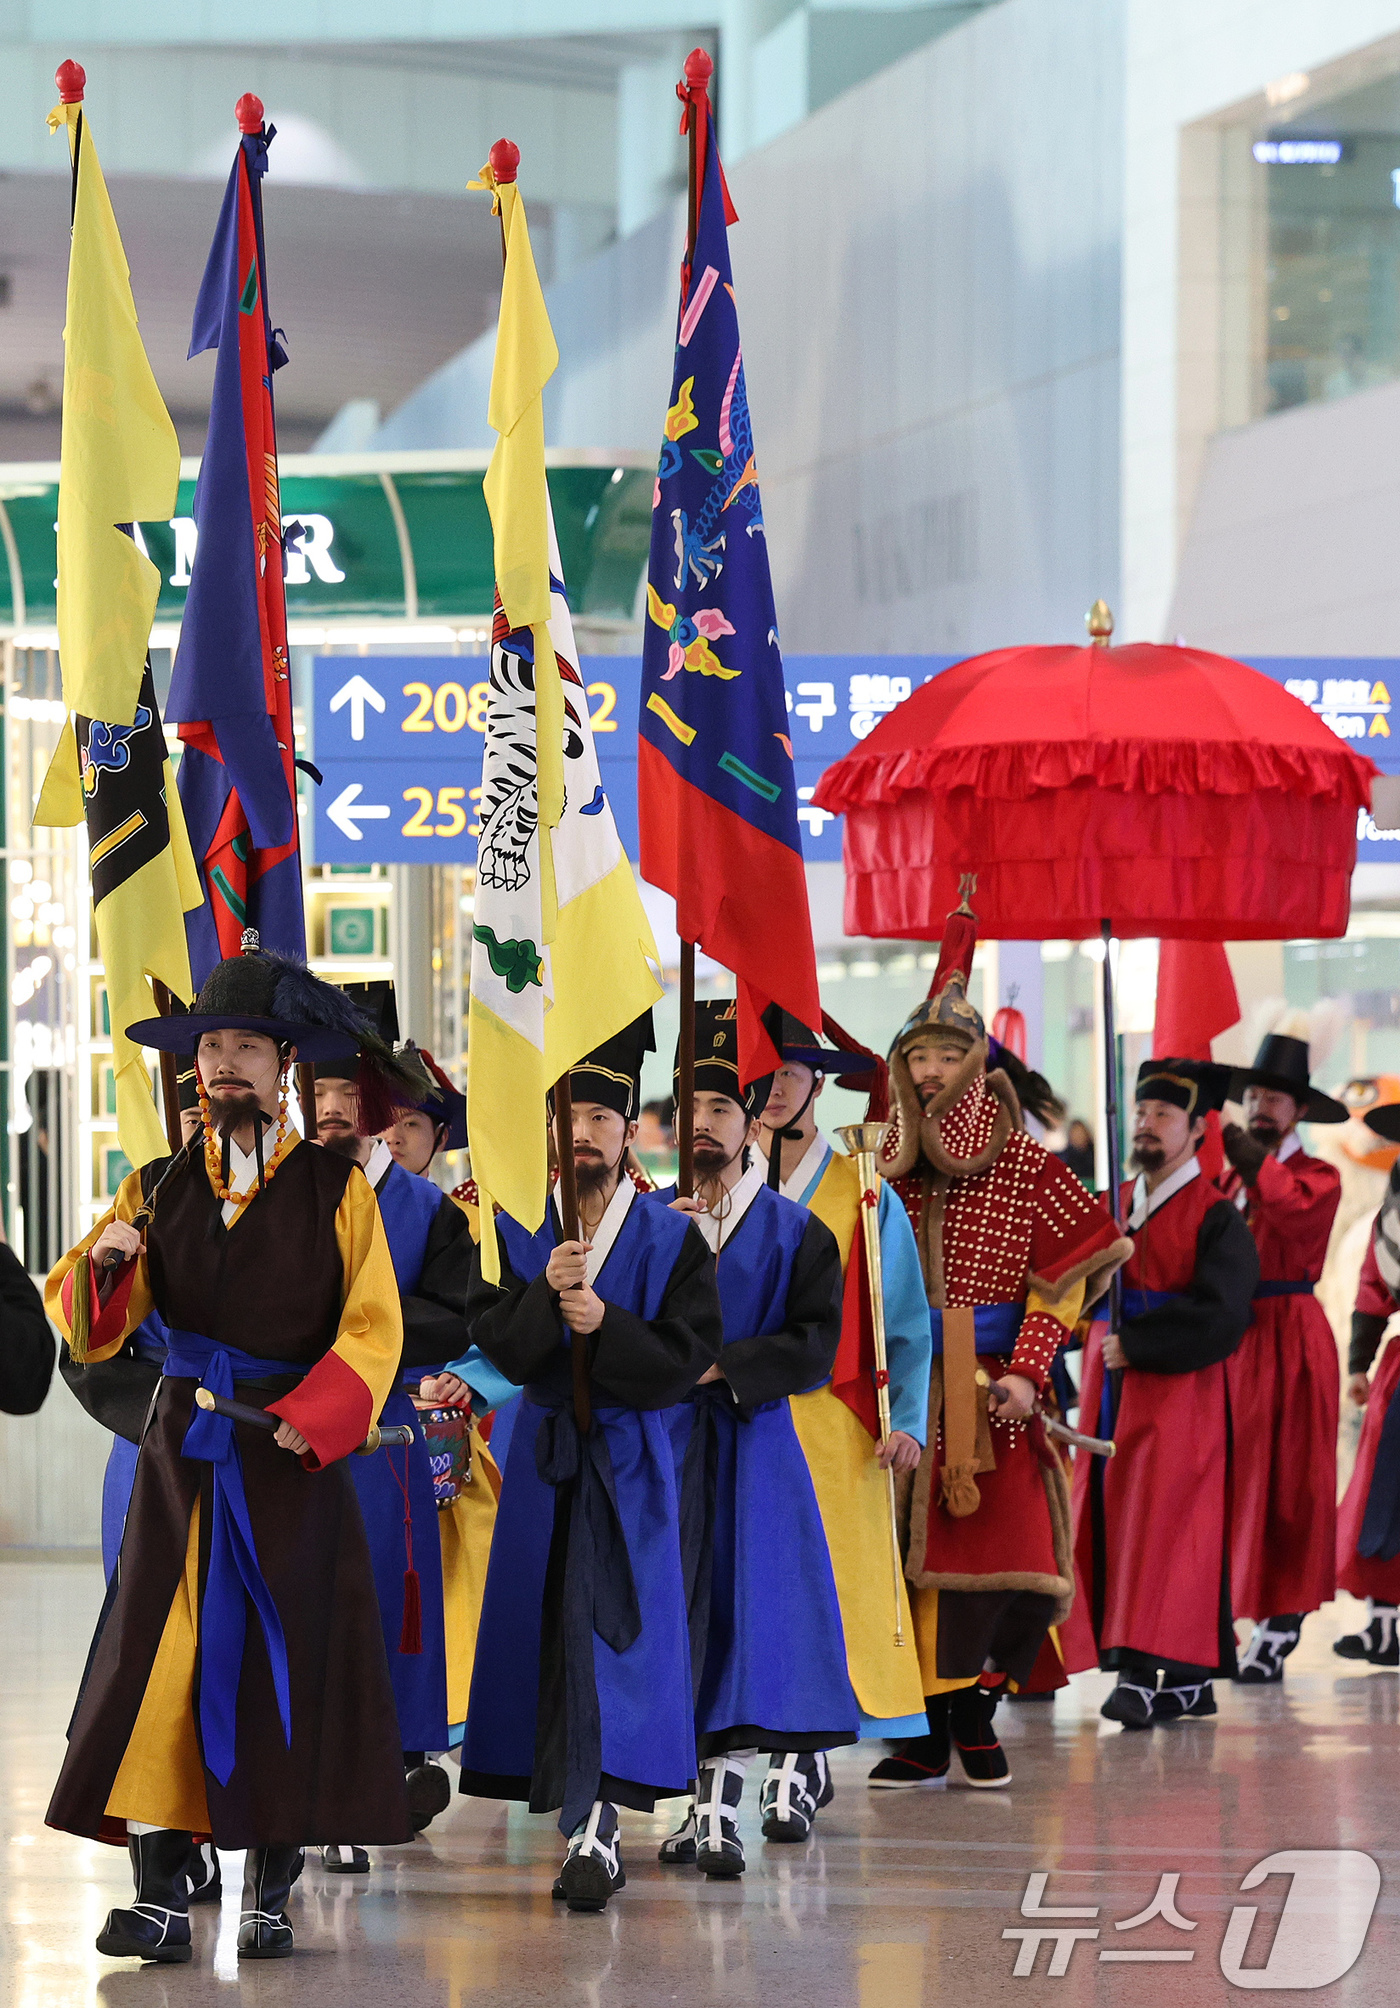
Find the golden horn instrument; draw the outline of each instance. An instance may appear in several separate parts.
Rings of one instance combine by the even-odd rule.
[[[876,1366],[875,1380],[881,1448],[888,1444],[891,1428],[888,1364],[884,1312],[882,1255],[879,1231],[877,1157],[893,1125],[887,1122],[867,1122],[841,1127],[837,1133],[856,1164],[861,1189],[860,1210],[865,1249]],[[902,1569],[893,1467],[886,1469],[894,1600],[894,1645],[904,1648]]]

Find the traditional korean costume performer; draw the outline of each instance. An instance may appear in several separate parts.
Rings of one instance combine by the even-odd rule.
[[[558,1811],[570,1847],[555,1890],[574,1909],[601,1909],[625,1880],[618,1847],[618,1807],[651,1811],[657,1799],[683,1794],[696,1774],[695,1736],[676,1467],[666,1415],[718,1358],[722,1330],[713,1258],[692,1222],[642,1196],[622,1167],[635,1127],[642,1055],[652,1042],[650,1013],[571,1070],[574,1149],[584,1241],[565,1242],[556,1198],[534,1234],[503,1213],[495,1221],[502,1254],[500,1284],[487,1283],[475,1258],[467,1312],[470,1337],[488,1361],[523,1391],[504,1466],[462,1753],[462,1790],[479,1796],[527,1801],[534,1812]],[[573,1404],[570,1335],[577,1328],[589,1339],[591,1424],[581,1433]]]
[[[880,1180],[877,1200],[891,1415],[891,1455],[882,1461],[878,1437],[869,1426],[875,1401],[869,1364],[862,1360],[861,1329],[869,1314],[858,1293],[869,1288],[862,1264],[850,1265],[860,1227],[861,1185],[855,1160],[836,1150],[816,1128],[814,1106],[828,1075],[847,1087],[869,1089],[883,1063],[853,1045],[823,1046],[809,1030],[774,1008],[780,1064],[760,1120],[759,1142],[768,1152],[768,1184],[821,1219],[836,1237],[844,1275],[842,1340],[831,1379],[824,1386],[791,1396],[791,1416],[813,1480],[837,1587],[850,1678],[861,1710],[861,1736],[908,1738],[926,1734],[927,1720],[902,1563],[894,1576],[886,1462],[902,1473],[915,1469],[925,1440],[931,1355],[930,1315],[914,1235],[904,1206],[892,1188]],[[773,1752],[761,1794],[766,1839],[805,1840],[817,1811],[833,1794],[824,1752]],[[893,1582],[898,1584],[901,1645],[896,1643]],[[844,1037],[830,1019],[825,1026],[833,1038]]]
[[[398,1384],[386,1400],[380,1422],[412,1429],[412,1441],[371,1458],[356,1458],[350,1467],[367,1532],[396,1707],[412,1825],[420,1833],[452,1800],[447,1771],[426,1759],[448,1747],[448,1653],[439,1515],[428,1446],[415,1403],[420,1381],[462,1347],[471,1242],[465,1217],[434,1182],[406,1168],[381,1136],[363,1129],[366,1120],[387,1128],[386,1116],[399,1117],[401,1095],[411,1092],[425,1101],[443,1092],[427,1077],[416,1047],[398,1047],[395,1059],[404,1076],[390,1110],[361,1108],[359,1056],[321,1062],[315,1069],[317,1139],[324,1147],[359,1162],[377,1199],[399,1287],[405,1336]],[[346,987],[354,1000],[373,1009],[379,1037],[393,1041],[398,1030],[391,983]],[[371,1862],[363,1846],[343,1841],[322,1848],[322,1865],[330,1872],[368,1873]]]
[[[715,1255],[725,1329],[720,1362],[669,1416],[687,1535],[687,1570],[699,1769],[695,1797],[683,1825],[660,1849],[663,1864],[696,1866],[708,1876],[734,1877],[746,1867],[736,1819],[747,1763],[759,1749],[819,1754],[859,1736],[859,1712],[847,1670],[841,1619],[827,1542],[809,1469],[794,1427],[789,1397],[822,1385],[831,1373],[840,1336],[841,1258],[834,1236],[817,1216],[770,1189],[753,1141],[770,1080],[740,1086],[736,1007],[732,1000],[711,1000],[695,1006],[695,1166],[701,1199],[681,1201]],[[656,1195],[663,1204],[676,1200],[673,1187]]]
[[[1310,1086],[1306,1016],[1294,1012],[1261,1045],[1252,1068],[1232,1076],[1231,1099],[1244,1103],[1245,1126],[1227,1125],[1222,1138],[1230,1165],[1219,1184],[1247,1221],[1258,1247],[1261,1274],[1253,1324],[1227,1366],[1234,1449],[1231,1585],[1234,1615],[1258,1621],[1236,1676],[1243,1683],[1274,1683],[1283,1678],[1283,1662],[1296,1645],[1304,1616],[1335,1595],[1337,1442],[1340,1374],[1337,1347],[1327,1316],[1314,1295],[1342,1192],[1336,1167],[1304,1151],[1297,1122],[1341,1123],[1349,1116],[1344,1105]]]
[[[1201,1173],[1196,1155],[1210,1110],[1222,1107],[1229,1082],[1227,1069],[1171,1058],[1145,1061],[1138,1072],[1133,1137],[1137,1179],[1123,1184],[1119,1205],[1134,1247],[1123,1274],[1122,1317],[1115,1344],[1096,1322],[1086,1350],[1081,1390],[1081,1427],[1118,1444],[1113,1460],[1082,1454],[1076,1458],[1073,1480],[1077,1561],[1102,1666],[1120,1677],[1100,1712],[1130,1728],[1216,1712],[1210,1679],[1235,1669],[1234,1637],[1229,1598],[1230,1421],[1225,1366],[1249,1325],[1259,1265],[1254,1243],[1239,1213]]]
[[[1397,1620],[1400,1609],[1400,1345],[1384,1339],[1387,1326],[1400,1308],[1400,1167],[1393,1168],[1363,1266],[1352,1320],[1348,1361],[1348,1396],[1365,1409],[1355,1466],[1337,1515],[1337,1579],[1339,1587],[1367,1601],[1367,1623],[1362,1631],[1337,1638],[1332,1649],[1341,1657],[1390,1668],[1400,1666]],[[1400,1141],[1400,1109],[1386,1106],[1371,1110],[1363,1120],[1388,1142]],[[1379,1350],[1381,1360],[1373,1381],[1367,1377]]]
[[[361,1171],[347,1159],[301,1145],[285,1114],[292,1060],[331,1057],[359,1044],[364,1027],[345,997],[290,958],[261,954],[250,931],[242,954],[215,967],[189,1015],[146,1021],[128,1029],[144,1045],[195,1052],[201,1072],[205,1153],[178,1157],[156,1194],[152,1166],[124,1181],[114,1206],[50,1277],[48,1304],[77,1364],[114,1359],[153,1307],[169,1327],[169,1351],[139,1457],[116,1578],[95,1640],[47,1820],[59,1829],[132,1846],[138,1899],[110,1915],[97,1944],[105,1953],[176,1962],[190,1957],[185,1874],[191,1833],[249,1853],[249,1895],[239,1936],[240,1956],[282,1956],[293,1948],[283,1905],[305,1843],[352,1832],[381,1845],[411,1838],[387,1665],[364,1529],[344,1459],[366,1439],[397,1374],[402,1335],[398,1293],[379,1211]],[[276,1435],[195,1404],[197,1389],[279,1417]],[[151,1192],[144,1243],[131,1224]]]
[[[889,1060],[892,1129],[880,1166],[907,1206],[918,1242],[934,1329],[928,1447],[913,1478],[906,1563],[929,1723],[928,1737],[898,1747],[870,1776],[876,1786],[911,1786],[942,1781],[955,1744],[971,1784],[998,1787],[1011,1776],[992,1723],[1004,1679],[1026,1680],[1053,1623],[1064,1620],[1074,1593],[1068,1476],[1030,1408],[1049,1383],[1052,1362],[1079,1317],[1088,1290],[1096,1296],[1131,1249],[1102,1204],[1024,1128],[1018,1097],[1003,1071],[986,1074],[987,1032],[966,994],[975,942],[975,919],[965,902],[949,919],[929,996],[900,1031]],[[1005,1384],[1002,1404],[974,1378],[979,1371]]]
[[[439,1466],[447,1459],[450,1470],[435,1477],[446,1652],[448,1745],[461,1744],[501,1475],[478,1425],[499,1403],[514,1400],[519,1394],[474,1348],[457,1358],[466,1337],[464,1321],[456,1326],[456,1344],[447,1346],[448,1333],[417,1329],[412,1311],[406,1306],[403,1386],[419,1408],[423,1436]],[[456,1152],[467,1148],[466,1100],[427,1050],[408,1042],[397,1051],[399,1060],[417,1071],[422,1092],[411,1106],[401,1106],[383,1140],[404,1171],[426,1177],[438,1152]],[[477,1237],[475,1208],[458,1205],[468,1229],[465,1236],[453,1235],[451,1272],[436,1275],[432,1291],[464,1306],[472,1243]],[[439,1381],[463,1372],[470,1363],[472,1386],[432,1393]]]

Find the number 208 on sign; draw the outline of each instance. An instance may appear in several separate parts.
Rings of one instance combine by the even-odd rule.
[[[485,734],[490,691],[487,682],[477,682],[468,687],[453,679],[434,686],[422,681],[410,681],[403,686],[403,694],[411,706],[400,727],[404,733],[428,734],[440,731],[453,735],[465,728],[480,734]],[[617,731],[615,687],[608,682],[598,681],[585,686],[591,703],[590,720],[594,734]],[[431,834],[431,830],[405,830],[405,834]]]

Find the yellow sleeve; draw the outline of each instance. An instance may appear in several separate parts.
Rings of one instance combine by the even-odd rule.
[[[372,1416],[377,1418],[397,1379],[404,1342],[399,1290],[387,1238],[374,1193],[358,1166],[348,1181],[336,1215],[336,1237],[343,1265],[344,1289],[339,1331],[332,1350],[366,1385],[372,1397]]]
[[[1056,1299],[1044,1294],[1033,1283],[1027,1292],[1026,1315],[1028,1320],[1034,1313],[1044,1313],[1055,1319],[1068,1333],[1072,1333],[1081,1316],[1087,1285],[1087,1279],[1080,1279],[1072,1284]]]
[[[126,1273],[119,1277],[105,1307],[92,1306],[88,1354],[90,1364],[112,1357],[153,1308],[144,1245],[141,1254]],[[139,1172],[133,1172],[123,1181],[114,1202],[85,1237],[62,1257],[48,1277],[44,1297],[46,1313],[66,1340],[72,1336],[67,1297],[71,1303],[71,1291],[63,1288],[80,1256],[90,1250],[104,1229],[115,1219],[129,1223],[143,1204]]]
[[[478,1206],[454,1193],[450,1195],[453,1201],[466,1216],[471,1237],[474,1243],[480,1244],[480,1219]]]

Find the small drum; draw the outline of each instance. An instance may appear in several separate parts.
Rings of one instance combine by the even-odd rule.
[[[472,1417],[469,1409],[451,1407],[419,1408],[419,1418],[428,1455],[436,1505],[439,1509],[450,1508],[472,1481],[470,1428]]]

